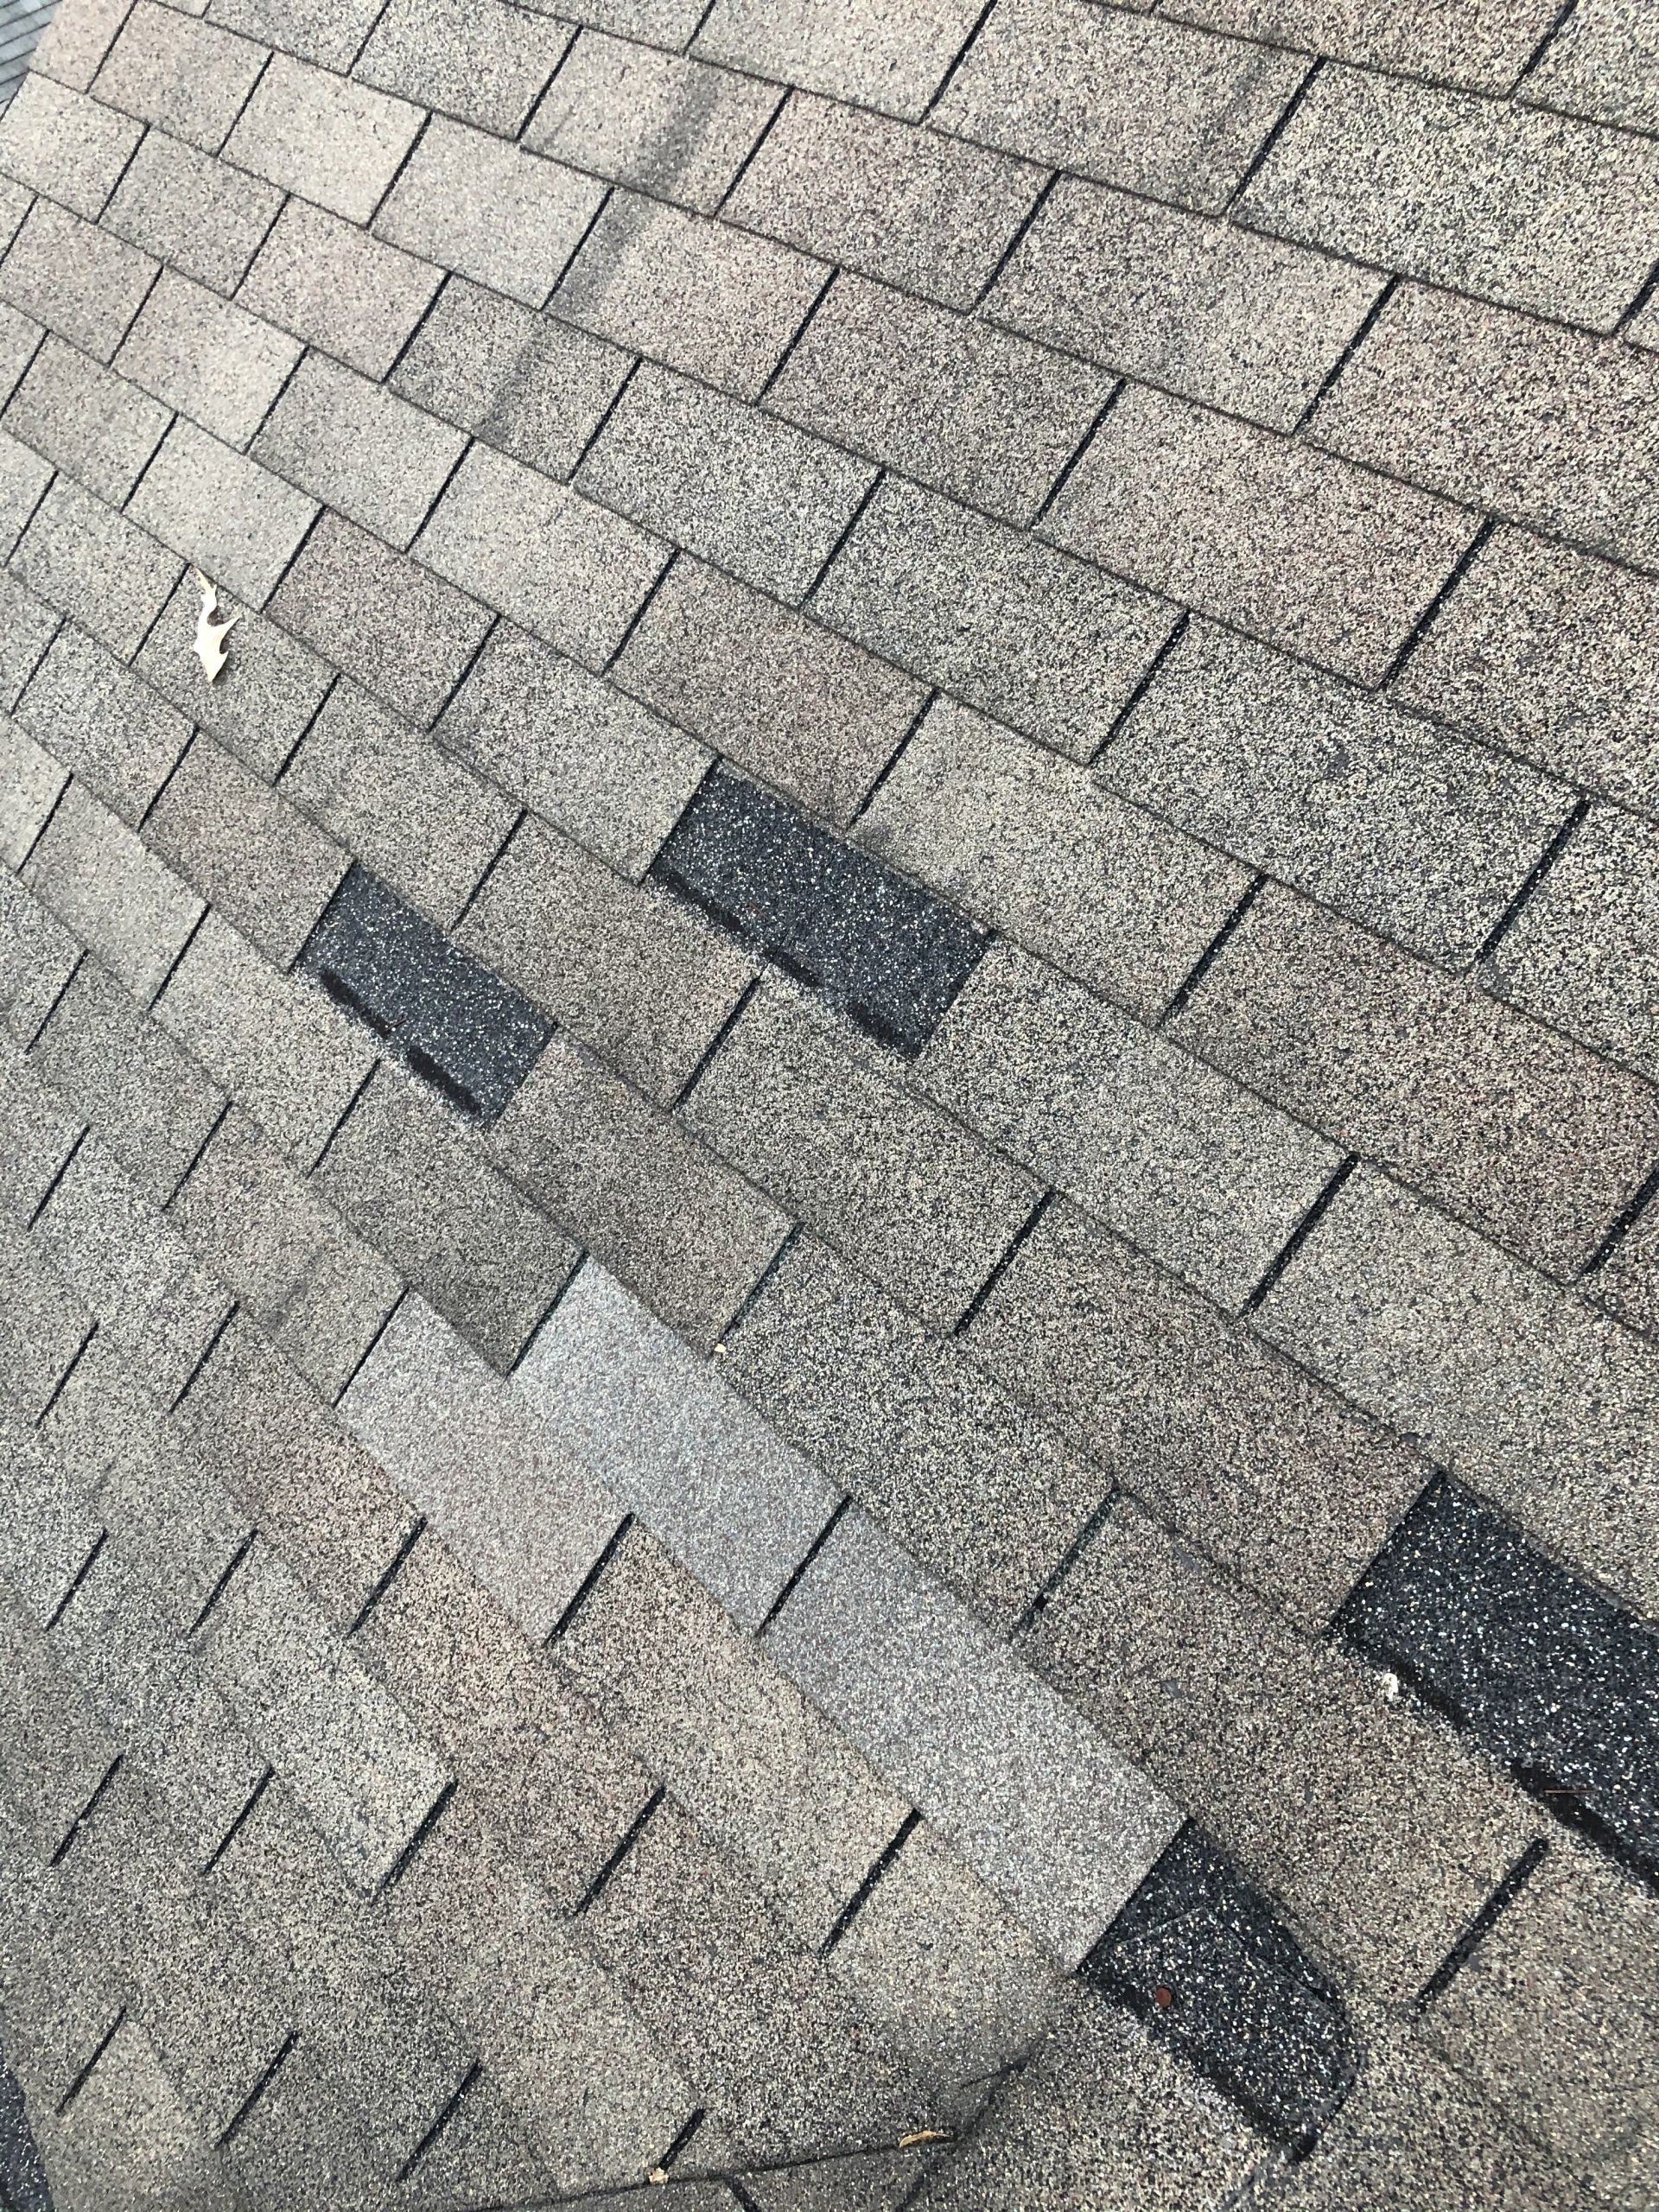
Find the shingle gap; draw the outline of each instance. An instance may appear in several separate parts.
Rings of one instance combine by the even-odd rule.
[[[287,2061],[297,2042],[297,2031],[290,2029],[217,2139],[217,2147],[223,2148],[228,2145],[245,2124]]]
[[[120,2005],[88,2057],[74,2075],[54,2107],[57,2117],[64,2117],[85,2087],[127,2018],[126,2006]]]
[[[1338,1163],[1245,1300],[1242,1310],[1248,1314],[1255,1312],[1288,1268],[1358,1165],[1357,1156],[1350,1154]]]
[[[600,1899],[666,1795],[665,1785],[658,1785],[636,1815],[617,1845],[594,1877],[573,1910],[578,1915],[584,1913]]]
[[[446,2098],[431,2124],[421,2137],[396,2176],[399,2185],[407,2182],[431,2151],[456,2115],[463,2101],[482,2075],[481,2063],[475,2059],[466,2069],[454,2090]]]
[[[1589,812],[1589,799],[1581,797],[1549,842],[1492,926],[1471,964],[1477,970],[1492,958],[1502,941],[1542,881],[1571,837]]]
[[[57,1626],[91,1573],[106,1545],[108,1535],[107,1529],[101,1529],[44,1624],[48,1635]]]
[[[896,1859],[922,1817],[913,1807],[904,1817],[893,1837],[883,1848],[841,1910],[820,1945],[821,1955],[826,1955],[839,1944]]]
[[[1548,1846],[1544,1838],[1534,1838],[1479,1909],[1447,1955],[1416,1994],[1413,2001],[1415,2011],[1422,2013],[1450,1985],[1514,1900],[1546,1854]]]

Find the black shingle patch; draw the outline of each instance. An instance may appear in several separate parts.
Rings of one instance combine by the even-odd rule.
[[[1340,2106],[1354,2079],[1354,2053],[1346,2016],[1338,1995],[1267,1903],[1194,1825],[1181,1829],[1079,1969],[1080,1980],[1125,2005],[1233,2100],[1262,2132],[1281,2141],[1306,2144]]]
[[[1402,1521],[1337,1617],[1336,1631],[1465,1728],[1557,1817],[1588,1834],[1653,1886],[1659,1886],[1659,1635],[1535,1550],[1498,1513],[1448,1479],[1433,1484]]]
[[[52,2212],[52,2200],[47,2176],[29,2123],[22,2090],[3,2058],[0,2056],[0,2203],[17,2212]]]
[[[860,851],[809,823],[785,804],[721,767],[704,781],[658,855],[652,874],[830,999],[880,1038],[912,1057],[926,1044],[980,957],[986,938],[961,916]]]
[[[412,1068],[467,1109],[493,1122],[502,1111],[545,1046],[553,1025],[535,1007],[359,866],[353,864],[303,949],[301,964],[317,976],[332,995],[399,1048]]]

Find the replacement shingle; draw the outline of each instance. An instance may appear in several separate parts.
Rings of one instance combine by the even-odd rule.
[[[657,856],[652,874],[848,1011],[870,1030],[912,1056],[925,1044],[978,959],[983,939],[962,917],[808,821],[760,788],[718,767],[702,785]]]

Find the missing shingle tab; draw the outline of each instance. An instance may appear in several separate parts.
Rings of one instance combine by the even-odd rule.
[[[1080,1980],[1125,2005],[1234,2101],[1257,2127],[1281,2142],[1300,2145],[1309,2143],[1345,2099],[1354,2078],[1356,2053],[1339,1994],[1262,1897],[1195,1826],[1190,1822],[1180,1830],[1078,1971]]]
[[[543,1014],[358,864],[352,866],[302,952],[301,963],[333,998],[403,1053],[409,1065],[461,1110],[488,1122],[497,1119],[538,1057],[553,1027]]]
[[[1332,1630],[1469,1732],[1548,1812],[1593,1840],[1644,1881],[1659,1889],[1659,1633],[1534,1548],[1502,1516],[1449,1478],[1440,1478],[1412,1507],[1337,1616]]]
[[[721,767],[704,780],[658,854],[652,875],[819,993],[876,1037],[912,1058],[921,1052],[979,960],[986,938],[962,916],[863,853],[812,824],[786,804]]]

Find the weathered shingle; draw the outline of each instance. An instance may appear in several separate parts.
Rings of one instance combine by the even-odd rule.
[[[361,81],[513,138],[518,134],[537,97],[567,52],[571,35],[565,27],[500,4],[500,0],[395,0],[383,10],[352,72]]]
[[[268,467],[401,550],[406,550],[438,498],[467,444],[464,435],[341,365],[313,353],[286,385],[253,445],[255,456]]]
[[[26,1046],[36,1036],[72,975],[82,950],[72,936],[9,871],[0,872],[0,1016],[16,1041]]]
[[[266,183],[154,130],[148,132],[118,186],[103,220],[104,230],[156,256],[177,270],[227,295],[237,288],[267,236],[282,203],[282,194]]]
[[[93,222],[99,217],[141,135],[139,129],[110,107],[60,85],[46,75],[31,74],[8,104],[0,120],[0,170]]]
[[[480,281],[535,308],[545,302],[602,201],[605,188],[588,177],[442,117],[432,121],[376,224],[377,234],[395,245]]]
[[[60,629],[16,705],[16,717],[127,821],[136,823],[164,782],[190,736],[190,723],[109,652],[69,624]]]
[[[368,376],[385,376],[415,329],[442,280],[440,270],[383,243],[304,200],[291,199],[266,235],[238,295],[244,306],[328,352]]]
[[[1361,0],[1361,5],[1331,6],[1328,0],[1165,0],[1165,13],[1247,37],[1257,37],[1414,75],[1462,84],[1495,93],[1507,92],[1560,14],[1550,0]]]
[[[169,412],[120,375],[107,371],[77,349],[48,335],[17,386],[4,415],[6,430],[73,477],[95,496],[118,507],[127,499],[170,423]]]
[[[1550,106],[1648,132],[1659,129],[1659,96],[1654,89],[1653,71],[1658,54],[1652,27],[1643,12],[1620,5],[1618,0],[1586,0],[1571,16],[1563,18],[1524,81],[1527,96]]]
[[[260,426],[300,358],[302,348],[291,338],[170,270],[164,270],[117,359],[121,375],[232,445],[245,448]]]
[[[135,834],[79,784],[70,785],[30,856],[24,878],[46,906],[98,954],[143,1004],[153,1001],[201,916],[202,904],[185,882],[151,853]]]
[[[270,58],[269,49],[151,0],[137,0],[94,81],[97,98],[213,156],[220,150]]]
[[[317,505],[256,463],[186,420],[176,420],[130,502],[133,517],[163,543],[255,606],[264,606],[317,517]]]
[[[58,607],[124,658],[134,653],[174,588],[182,563],[167,547],[79,485],[60,475],[46,493],[11,557],[12,570],[40,597]]]
[[[274,54],[226,143],[226,157],[252,173],[356,223],[366,223],[372,218],[420,130],[422,112],[408,103],[358,86],[279,52]]]
[[[10,868],[19,868],[49,817],[69,777],[66,767],[17,724],[0,715],[0,859]]]
[[[194,630],[201,606],[201,587],[188,570],[142,648],[134,666],[144,682],[267,781],[279,772],[335,681],[328,667],[276,624],[247,608],[225,604],[227,594],[218,591],[220,620],[234,611],[239,616],[227,646],[228,664],[211,683],[194,653]]]

